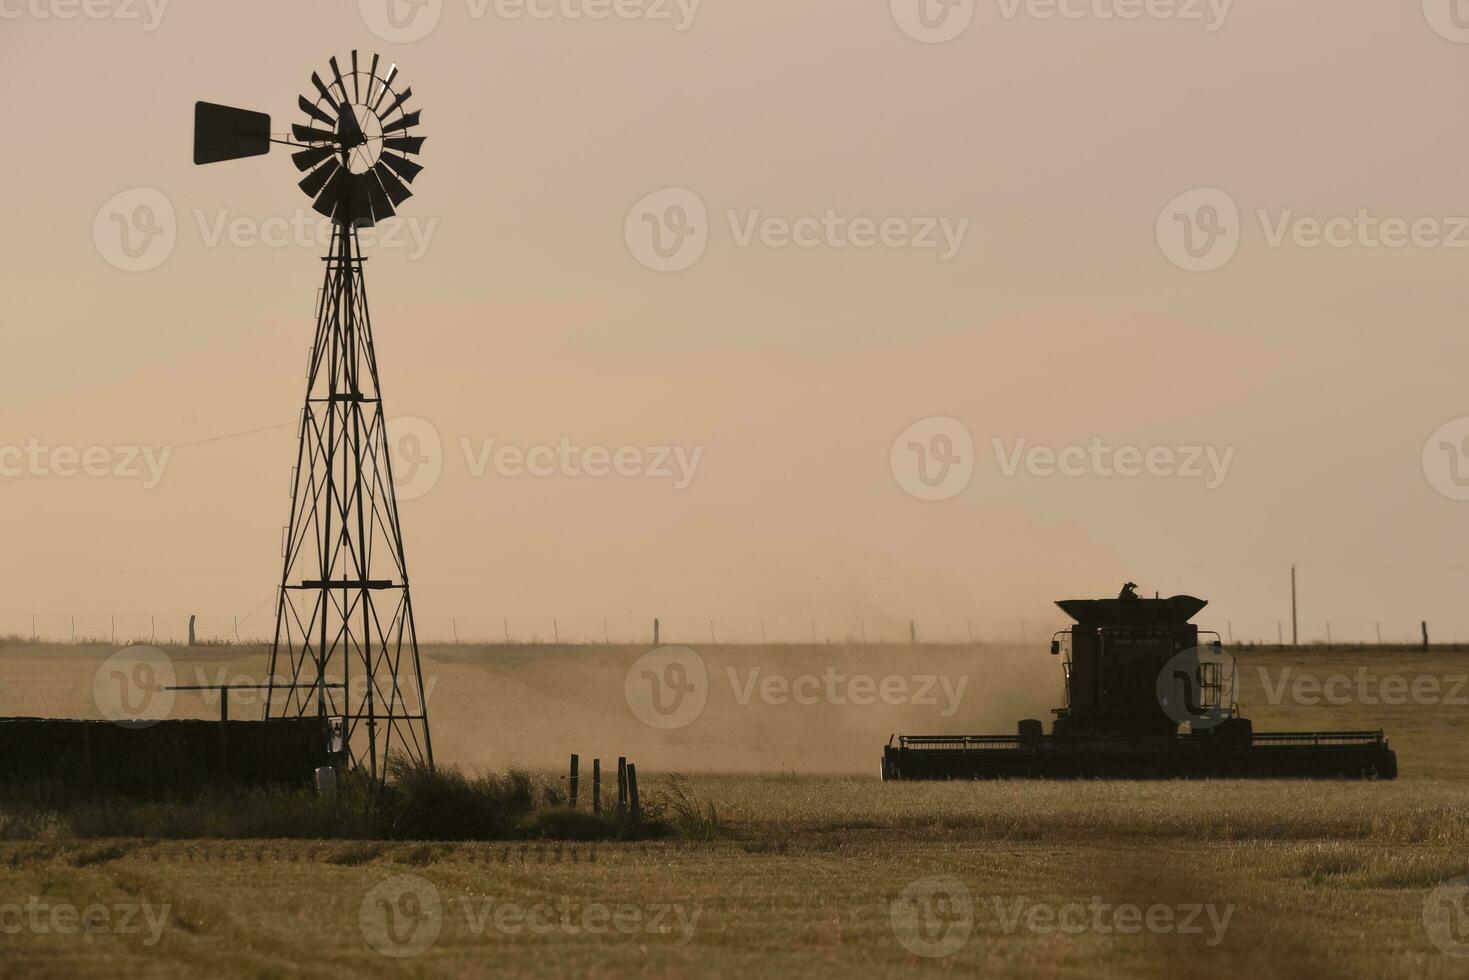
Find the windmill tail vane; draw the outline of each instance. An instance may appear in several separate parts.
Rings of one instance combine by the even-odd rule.
[[[302,121],[291,124],[288,136],[272,134],[269,114],[206,102],[195,103],[194,162],[206,164],[267,154],[273,144],[292,147],[291,161],[303,176],[297,185],[333,224],[332,246],[327,256],[301,417],[271,659],[266,717],[316,716],[340,721],[350,761],[381,781],[394,763],[433,766],[427,708],[391,462],[391,441],[382,399],[357,230],[392,216],[412,194],[409,187],[424,168],[413,159],[421,153],[424,137],[416,134],[422,112],[408,109],[412,88],[397,88],[397,64],[382,71],[377,53],[364,69],[354,49],[345,73],[334,55],[329,61],[329,80],[313,71],[310,92],[297,98]]]

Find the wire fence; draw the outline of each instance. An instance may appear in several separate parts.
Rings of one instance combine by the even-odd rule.
[[[1012,619],[1009,626],[994,626],[995,618],[831,621],[819,618],[699,617],[658,617],[648,617],[419,616],[415,617],[420,643],[479,645],[563,644],[567,645],[734,644],[1032,644],[1048,642],[1054,632],[1067,626],[1065,619]],[[77,613],[0,614],[0,636],[52,643],[141,643],[269,644],[275,631],[275,610],[269,606],[247,615],[171,613],[167,614]],[[1396,620],[1302,621],[1295,628],[1294,641],[1304,645],[1420,645],[1426,640],[1435,645],[1469,645],[1469,620],[1433,619],[1413,621]],[[1205,628],[1217,630],[1226,645],[1289,645],[1294,639],[1290,620],[1228,620],[1202,623]]]

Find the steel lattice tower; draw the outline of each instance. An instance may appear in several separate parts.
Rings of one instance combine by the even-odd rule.
[[[340,225],[335,227],[331,254],[327,255],[300,426],[297,464],[293,472],[291,515],[284,542],[284,561],[270,671],[272,688],[267,695],[267,715],[313,715],[344,718],[346,745],[354,763],[381,780],[392,760],[432,765],[432,747],[375,351],[356,228]]]

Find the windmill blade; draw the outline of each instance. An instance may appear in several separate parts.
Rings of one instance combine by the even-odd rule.
[[[358,53],[356,49],[353,49],[350,56],[353,85],[353,98],[354,102],[360,100],[360,94],[358,74]]]
[[[380,159],[380,164],[385,164],[410,184],[424,167],[405,158],[389,152],[382,152]]]
[[[375,174],[375,170],[356,175],[354,179],[355,186],[354,193],[360,194],[365,192],[370,202],[375,221],[381,221],[396,214],[395,210],[385,193],[381,184]]]
[[[385,117],[391,115],[393,111],[406,101],[412,94],[411,86],[407,88],[381,113],[381,117]]]
[[[331,107],[334,112],[339,112],[339,106],[336,100],[330,93],[317,72],[313,72],[311,76],[311,81],[320,94],[323,100]]]
[[[313,205],[314,209],[327,217],[331,217],[338,208],[347,192],[348,182],[346,178],[348,173],[343,167],[335,166],[331,178]]]
[[[292,135],[299,141],[308,143],[315,142],[335,142],[336,136],[334,132],[321,130],[296,124],[292,124]]]
[[[329,64],[333,73],[335,83],[342,93],[344,102],[348,99],[347,90],[345,85],[335,56],[331,56],[329,60]]]
[[[381,160],[372,168],[392,204],[401,206],[402,203],[412,196],[412,193]]]
[[[303,150],[293,154],[291,159],[300,171],[308,171],[324,160],[330,157],[336,152],[335,147],[326,146]]]
[[[329,126],[335,126],[335,119],[303,96],[298,96],[298,107],[314,119]]]
[[[395,137],[384,140],[384,147],[402,152],[416,154],[420,152],[425,137]]]
[[[312,172],[299,182],[300,189],[310,197],[316,197],[330,178],[341,170],[340,164],[333,161]]]
[[[372,60],[368,72],[368,100],[370,101],[373,97],[373,89],[377,82],[376,74],[379,61],[379,55],[375,52],[372,57]]]
[[[384,135],[395,132],[405,130],[411,127],[419,124],[421,113],[420,111],[414,111],[403,116],[399,119],[391,124],[383,127],[382,131]]]
[[[395,62],[390,68],[388,74],[383,78],[381,90],[378,95],[377,99],[372,108],[376,112],[382,100],[390,89],[391,84],[397,73],[397,67]]]

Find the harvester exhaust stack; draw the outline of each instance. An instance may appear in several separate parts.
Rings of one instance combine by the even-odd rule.
[[[885,748],[881,770],[884,779],[1070,778],[1396,778],[1397,758],[1381,731],[1254,733],[1251,722],[1240,715],[1235,695],[1235,664],[1216,634],[1199,631],[1191,621],[1208,603],[1192,596],[1141,599],[1130,582],[1116,599],[1064,600],[1056,603],[1076,624],[1053,637],[1051,653],[1064,654],[1065,705],[1055,710],[1049,736],[1038,719],[1020,720],[1016,735],[898,735]]]

